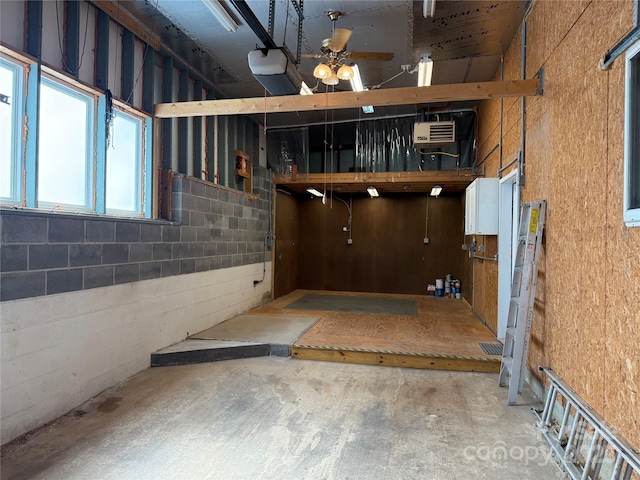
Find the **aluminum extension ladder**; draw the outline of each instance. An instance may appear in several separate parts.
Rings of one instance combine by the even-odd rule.
[[[550,380],[550,384],[543,411],[534,410],[539,419],[538,425],[558,458],[573,480],[598,480],[602,479],[625,480],[640,478],[640,453],[636,450],[611,426],[597,413],[551,369],[540,367],[540,371],[544,372]]]
[[[538,266],[540,255],[546,208],[546,201],[542,200],[521,205],[518,233],[518,245],[512,279],[512,288],[499,379],[499,386],[509,385],[508,400],[509,405],[515,404],[518,395],[522,392],[533,312]]]

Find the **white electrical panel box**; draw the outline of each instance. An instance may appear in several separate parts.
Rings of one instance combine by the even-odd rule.
[[[465,217],[465,235],[497,235],[499,222],[499,178],[477,178],[466,188]]]

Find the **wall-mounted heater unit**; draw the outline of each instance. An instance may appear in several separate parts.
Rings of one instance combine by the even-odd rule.
[[[260,49],[252,50],[248,56],[248,61],[250,69],[255,78],[259,81],[270,94],[275,96],[284,95],[298,94],[300,91],[302,80],[294,62],[286,52],[279,47],[274,49]]]
[[[455,142],[455,121],[441,121],[439,122],[416,122],[414,125],[414,148],[418,149],[429,148],[429,147],[449,145]]]

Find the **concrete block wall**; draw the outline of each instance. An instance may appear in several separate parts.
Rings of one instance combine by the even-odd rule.
[[[173,179],[173,222],[103,217],[5,209],[0,211],[0,301],[6,301],[127,283],[163,277],[239,266],[262,262],[264,257],[264,238],[269,226],[269,174],[266,169],[257,167],[254,176],[254,196],[249,195],[180,175]]]
[[[267,251],[265,282],[254,285],[263,275],[264,238],[268,230],[270,202],[266,198],[270,191],[267,169],[259,169],[254,176],[256,198],[183,176],[174,178],[175,215],[182,221],[131,220],[50,213],[2,210],[0,215],[1,261],[0,345],[1,353],[1,440],[2,444],[67,412],[84,401],[149,366],[150,353],[182,340],[188,336],[269,301],[271,297],[271,252]]]

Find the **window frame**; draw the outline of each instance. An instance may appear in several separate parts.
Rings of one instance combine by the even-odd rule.
[[[22,116],[24,115],[25,101],[25,65],[10,58],[2,56],[0,62],[9,69],[13,71],[15,79],[10,97],[12,102],[16,107],[13,113],[11,121],[14,127],[11,149],[10,171],[11,181],[11,194],[7,197],[0,197],[3,204],[12,205],[22,205],[24,192],[23,183],[24,162],[23,161],[22,122]]]
[[[134,120],[138,123],[136,143],[136,179],[135,186],[136,210],[126,210],[110,208],[107,207],[108,189],[108,167],[109,157],[108,150],[112,146],[106,145],[104,176],[105,186],[105,212],[107,215],[120,216],[144,216],[144,200],[145,182],[144,182],[146,170],[145,165],[145,118],[137,112],[133,112],[130,108],[126,108],[118,102],[114,101],[113,108],[115,125],[115,117],[119,114]]]
[[[638,132],[633,132],[633,126],[640,129],[640,105],[633,105],[634,98],[637,103],[640,98],[640,87],[633,84],[633,72],[640,76],[640,41],[638,41],[627,50],[625,64],[625,108],[624,131],[624,168],[623,219],[627,227],[640,227],[640,205],[631,207],[632,173],[640,177],[640,149],[637,138],[634,146],[632,139],[634,134],[638,136]],[[634,181],[640,183],[639,177]],[[640,188],[639,184],[634,188]]]
[[[95,204],[96,178],[101,173],[96,170],[96,131],[98,127],[96,116],[97,108],[97,95],[77,88],[54,75],[47,75],[43,73],[40,80],[40,89],[39,102],[42,102],[42,86],[46,84],[49,87],[85,102],[88,106],[86,116],[87,142],[85,146],[85,179],[84,204],[80,205],[40,200],[39,186],[36,190],[36,207],[44,209],[59,209],[67,211],[96,212]],[[38,176],[40,169],[42,154],[41,144],[38,149],[36,181],[39,182]],[[39,114],[37,135],[40,136],[42,116]]]

